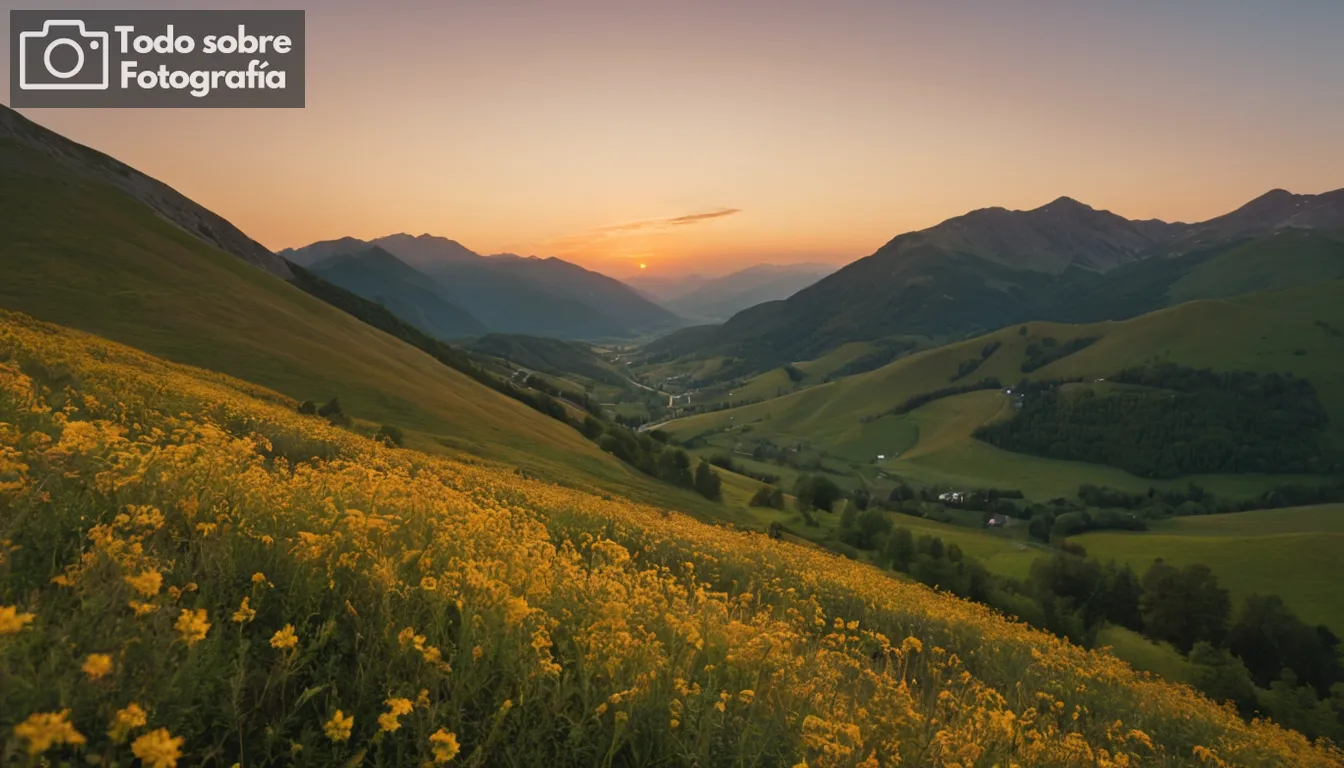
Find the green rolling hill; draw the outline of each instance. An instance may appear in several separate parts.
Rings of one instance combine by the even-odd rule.
[[[269,261],[238,245],[245,235],[208,241],[152,204],[172,191],[106,156],[63,139],[7,109],[0,109],[0,252],[6,280],[0,281],[0,308],[96,334],[170,360],[210,369],[271,388],[299,400],[340,399],[346,413],[367,424],[393,423],[407,432],[409,445],[496,460],[555,481],[679,506],[701,514],[724,515],[690,493],[652,481],[604,452],[573,429],[484,386],[404,342],[313,297],[281,278],[293,275],[282,260]],[[223,232],[227,223],[177,195],[172,211],[192,210],[195,221],[215,222],[212,231]],[[149,203],[126,188],[156,190]]]
[[[823,463],[835,470],[870,479],[882,472],[926,483],[1020,488],[1038,499],[1071,494],[1082,482],[1140,491],[1184,482],[1141,479],[1113,467],[1052,460],[1000,450],[971,437],[976,427],[1013,414],[1013,397],[998,389],[956,394],[901,414],[888,413],[911,397],[992,377],[1010,387],[1022,379],[1102,379],[1124,368],[1168,361],[1194,367],[1293,374],[1310,380],[1331,419],[1326,438],[1337,447],[1344,438],[1344,333],[1344,280],[1330,280],[1313,285],[1219,300],[1191,302],[1126,321],[1078,325],[1030,322],[981,337],[916,353],[868,373],[848,377],[755,404],[672,421],[662,428],[701,451],[732,450],[749,452],[764,441],[778,445],[802,443],[828,456]],[[1024,374],[1022,369],[1033,346],[1040,350],[1044,339],[1053,339],[1059,350],[1079,339],[1096,339],[1089,346]],[[1276,481],[1267,477],[1236,475],[1201,479],[1231,495],[1253,494]],[[953,383],[961,367],[980,359],[974,371]]]

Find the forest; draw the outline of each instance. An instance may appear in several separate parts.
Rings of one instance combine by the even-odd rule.
[[[1193,474],[1246,473],[1317,473],[1335,470],[1339,460],[1324,453],[1320,439],[1328,419],[1313,386],[1306,380],[1283,374],[1261,374],[1245,371],[1222,372],[1165,364],[1124,370],[1107,380],[1126,387],[1116,391],[1054,386],[1024,394],[1023,406],[1012,419],[979,427],[974,436],[1002,449],[1046,457],[1116,466],[1144,478],[1169,478]]]

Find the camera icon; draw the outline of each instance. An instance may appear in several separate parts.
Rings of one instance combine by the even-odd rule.
[[[23,90],[49,90],[62,91],[85,90],[107,90],[109,86],[109,36],[107,32],[89,31],[82,20],[46,20],[41,31],[26,31],[19,34],[19,87]]]

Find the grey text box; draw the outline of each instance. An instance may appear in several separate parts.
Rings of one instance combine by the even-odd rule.
[[[77,11],[11,10],[10,103],[17,107],[286,108],[305,107],[305,12],[300,10],[266,11]]]

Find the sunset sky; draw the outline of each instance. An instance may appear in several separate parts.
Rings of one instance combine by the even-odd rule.
[[[724,272],[757,262],[848,261],[868,254],[894,235],[981,207],[1033,208],[1064,194],[1129,217],[1195,221],[1225,212],[1275,186],[1312,194],[1344,186],[1344,3],[1340,0],[952,0],[861,2],[319,2],[274,4],[308,10],[308,107],[303,110],[23,110],[28,117],[166,181],[274,249],[348,235],[369,238],[400,231],[448,236],[479,252],[557,255],[624,278],[646,263],[651,273]],[[265,7],[265,2],[77,3],[63,7]],[[3,5],[5,47],[9,8],[42,6],[32,2]],[[0,66],[8,83],[8,50]]]

